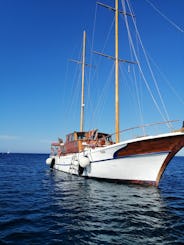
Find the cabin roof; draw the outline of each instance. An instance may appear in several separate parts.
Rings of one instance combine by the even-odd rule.
[[[92,130],[88,131],[81,131],[83,132],[79,131],[75,131],[66,135],[66,137],[74,134],[83,135],[83,134],[87,134]],[[111,134],[102,132],[98,132],[98,135],[111,136]]]

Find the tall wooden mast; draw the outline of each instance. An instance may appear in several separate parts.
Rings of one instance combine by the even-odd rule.
[[[82,85],[81,100],[81,109],[80,124],[80,131],[82,132],[84,129],[84,84],[85,68],[85,64],[86,48],[86,33],[84,30],[83,35],[83,45],[82,60]]]
[[[122,62],[132,64],[137,64],[136,62],[130,61],[123,59],[119,59],[119,13],[130,16],[134,17],[135,16],[130,13],[127,13],[123,11],[119,11],[119,1],[117,0],[115,0],[115,8],[99,2],[96,3],[101,6],[111,10],[115,12],[115,57],[111,56],[101,53],[95,51],[94,53],[95,53],[102,56],[107,57],[114,60],[115,62],[115,128],[116,142],[117,144],[120,140],[120,138],[119,121],[120,121],[119,116],[119,62]]]
[[[118,40],[119,42],[118,33],[118,21],[119,15],[118,4],[118,0],[115,0],[115,127],[116,139],[116,143],[120,142],[119,141],[119,107],[119,45]]]

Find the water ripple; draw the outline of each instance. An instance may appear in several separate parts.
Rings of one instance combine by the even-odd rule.
[[[184,158],[175,158],[164,175],[159,188],[133,185],[125,185],[80,178],[55,171],[50,171],[44,163],[47,155],[10,154],[5,156],[0,156],[0,244],[91,244],[180,244],[184,243],[184,238],[183,234],[184,226],[184,183],[182,175],[184,168],[183,162]]]

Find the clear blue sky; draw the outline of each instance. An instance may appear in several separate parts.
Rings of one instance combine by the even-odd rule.
[[[78,86],[79,77],[75,74],[77,65],[69,63],[68,59],[73,58],[77,60],[80,56],[83,30],[87,30],[87,48],[91,46],[96,4],[96,0],[72,0],[68,1],[60,0],[0,0],[0,7],[0,133],[0,152],[49,152],[50,142],[56,140],[58,136],[65,138],[66,134],[79,129],[79,118],[80,92],[74,93],[74,85]],[[140,33],[146,49],[175,88],[181,98],[183,98],[184,84],[184,33],[179,31],[162,17],[144,0],[132,0],[136,14],[136,18]],[[114,120],[111,120],[113,100],[109,99],[99,102],[102,108],[98,116],[98,98],[101,91],[98,91],[99,84],[103,90],[101,78],[97,76],[86,89],[86,94],[90,93],[89,113],[86,117],[85,124],[86,129],[97,128],[110,133],[114,132]],[[184,0],[150,0],[155,6],[180,27],[184,30]],[[94,49],[102,52],[104,38],[108,32],[107,26],[109,17],[111,25],[113,13],[105,9],[100,10],[98,6],[97,12],[98,26],[94,29],[98,37],[94,39]],[[161,84],[162,93],[167,105],[171,119],[184,119],[184,109],[179,99],[175,98],[171,92],[167,92],[166,85]],[[121,124],[121,129],[137,125],[134,119],[135,114],[130,112],[131,102],[127,102],[126,108],[121,110],[122,119],[127,118],[126,122]],[[152,117],[151,107],[145,110],[148,116],[144,123],[163,121],[158,117]],[[104,89],[107,98],[112,93],[113,84]],[[104,51],[113,56],[113,43]],[[113,5],[113,0],[104,0],[103,3]],[[124,52],[120,58],[127,58]],[[92,108],[96,103],[95,114]],[[91,58],[87,57],[89,63]]]

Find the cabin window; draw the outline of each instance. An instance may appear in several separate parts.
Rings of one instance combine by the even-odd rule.
[[[66,140],[68,142],[74,141],[74,134],[69,134],[71,135],[67,135]]]
[[[77,139],[80,140],[84,139],[85,137],[85,133],[77,133]]]
[[[105,139],[107,139],[107,141],[112,142],[112,138],[113,137],[109,136]]]

